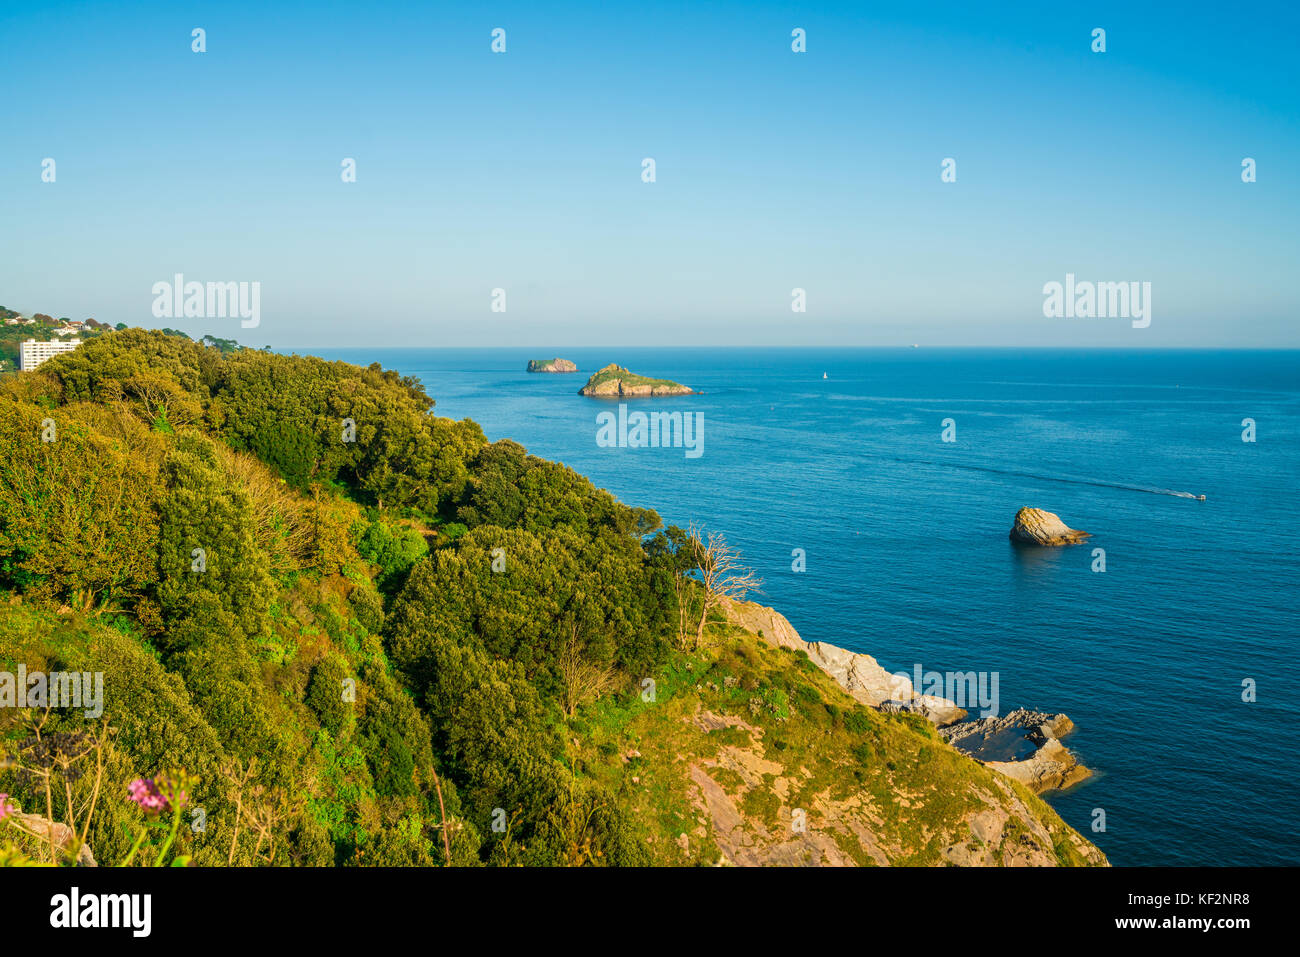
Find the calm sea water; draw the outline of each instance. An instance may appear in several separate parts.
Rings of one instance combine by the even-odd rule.
[[[1300,864],[1300,801],[1293,781],[1300,716],[1297,652],[1300,519],[1300,352],[1091,352],[947,350],[561,349],[583,371],[577,375],[529,375],[522,370],[536,351],[502,350],[333,350],[326,356],[364,364],[376,361],[422,380],[443,416],[474,418],[492,439],[511,437],[539,456],[564,462],[629,503],[656,508],[666,521],[723,530],[766,581],[760,600],[783,611],[803,636],[870,653],[890,670],[997,671],[1002,712],[1017,706],[1067,712],[1079,728],[1067,741],[1097,776],[1048,801],[1120,864]],[[596,446],[596,414],[614,404],[576,395],[587,374],[613,360],[644,374],[676,379],[706,394],[678,399],[632,400],[633,408],[703,412],[704,455],[689,460],[680,449],[609,449]],[[1010,546],[1006,532],[1022,504],[1054,511],[1069,525],[1095,533],[1087,546],[1026,552]],[[806,550],[807,571],[792,572],[792,550]],[[1091,571],[1095,547],[1105,548],[1106,572]],[[1245,418],[1256,421],[1257,442],[1241,441]],[[956,423],[956,443],[940,441],[945,418]],[[1257,683],[1257,701],[1242,702],[1244,680]],[[1105,810],[1105,832],[1092,832],[1096,808]],[[1205,502],[1145,489],[1206,494]]]

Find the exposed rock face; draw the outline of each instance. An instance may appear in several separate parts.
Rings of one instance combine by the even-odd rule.
[[[1017,709],[1003,716],[987,718],[951,725],[940,729],[940,735],[951,744],[995,770],[1022,783],[1036,793],[1068,787],[1090,776],[1092,772],[1077,760],[1058,739],[1073,730],[1073,722],[1065,715]],[[1025,751],[1033,752],[1027,757],[1019,757]]]
[[[573,373],[578,371],[576,364],[569,360],[557,357],[549,360],[530,360],[527,367],[527,372],[534,373]]]
[[[960,720],[968,713],[945,698],[918,694],[907,677],[887,672],[873,657],[825,643],[804,641],[785,617],[771,608],[748,602],[731,602],[727,610],[731,620],[775,645],[805,651],[810,660],[829,675],[854,698],[867,706],[890,712],[910,711],[920,714],[939,727]]]
[[[631,372],[627,369],[611,363],[591,376],[586,384],[580,391],[581,395],[614,397],[691,395],[695,392],[689,387],[667,380],[649,378]]]
[[[1090,537],[1090,533],[1072,529],[1065,525],[1056,514],[1031,507],[1022,507],[1016,514],[1010,536],[1013,541],[1024,544],[1047,546],[1077,544]]]
[[[1073,730],[1073,722],[1065,715],[1017,709],[1004,716],[963,722],[967,712],[945,698],[918,694],[908,678],[887,672],[873,657],[824,643],[804,641],[785,617],[773,609],[750,602],[730,602],[727,607],[728,619],[777,646],[800,650],[859,702],[884,712],[914,712],[924,716],[939,728],[942,737],[960,750],[1037,793],[1067,787],[1092,775],[1058,739]]]
[[[895,792],[893,807],[887,811],[869,789],[855,789],[839,795],[833,788],[807,794],[809,769],[781,761],[782,752],[769,749],[764,729],[739,717],[700,709],[682,719],[688,734],[710,736],[723,727],[731,733],[702,756],[687,744],[688,759],[674,746],[676,762],[688,761],[687,773],[696,790],[694,830],[679,835],[676,843],[685,853],[694,841],[703,842],[712,836],[722,865],[834,866],[908,864],[917,851],[886,820],[903,820],[922,813],[917,793]],[[972,806],[958,816],[930,820],[922,834],[934,843],[939,863],[962,866],[1055,866],[1062,863],[1059,845],[1069,845],[1084,864],[1106,866],[1105,856],[1069,827],[1054,828],[1031,809],[1009,781],[992,774],[990,782],[972,785],[964,794]],[[768,793],[776,795],[782,804],[773,817],[764,816],[747,798]],[[799,805],[812,825],[794,828],[792,803]]]

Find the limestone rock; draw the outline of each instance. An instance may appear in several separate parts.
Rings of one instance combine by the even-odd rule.
[[[804,641],[785,617],[773,609],[750,602],[730,602],[727,608],[729,618],[735,623],[775,645],[804,651],[812,662],[822,669],[859,702],[873,708],[891,712],[909,711],[920,714],[939,727],[966,717],[966,711],[945,698],[918,694],[908,677],[887,672],[871,655],[853,652],[827,643]]]
[[[1091,770],[1079,763],[1073,754],[1057,739],[1050,737],[1030,759],[1013,762],[987,762],[988,767],[1024,784],[1033,792],[1040,794],[1046,791],[1067,788],[1092,775]]]
[[[1010,536],[1013,541],[1023,544],[1046,546],[1077,544],[1090,537],[1090,533],[1072,529],[1065,525],[1056,514],[1031,507],[1022,507],[1016,514]]]

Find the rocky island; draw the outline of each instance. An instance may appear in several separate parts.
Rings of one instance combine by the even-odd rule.
[[[611,363],[591,376],[579,393],[586,396],[609,397],[690,395],[696,393],[688,387],[669,380],[650,378],[636,374],[621,366]]]
[[[1009,536],[1012,541],[1022,544],[1048,546],[1075,544],[1082,542],[1089,537],[1091,533],[1068,528],[1056,514],[1035,508],[1023,507],[1016,514]]]
[[[576,364],[569,360],[557,357],[549,360],[534,359],[529,361],[526,371],[530,373],[574,373],[578,371]]]

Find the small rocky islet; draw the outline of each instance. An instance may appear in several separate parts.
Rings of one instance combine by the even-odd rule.
[[[640,375],[616,364],[612,363],[595,372],[579,391],[580,395],[599,397],[647,397],[689,395],[696,394],[695,390],[670,380],[652,378]]]
[[[1009,535],[1010,539],[1018,544],[1044,546],[1054,546],[1076,544],[1080,543],[1091,537],[1091,533],[1070,528],[1054,513],[1030,507],[1022,507],[1016,514]]]
[[[534,359],[529,361],[526,371],[530,373],[576,373],[578,369],[575,363],[567,359],[557,357],[550,359]]]

